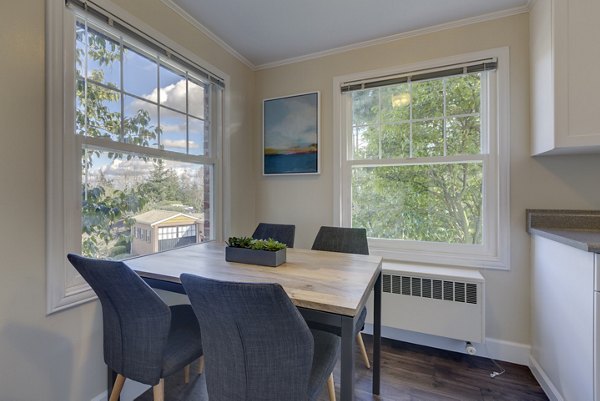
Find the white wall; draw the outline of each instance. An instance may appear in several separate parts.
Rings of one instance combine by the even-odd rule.
[[[45,238],[45,141],[44,0],[0,2],[0,121],[0,218],[2,230],[0,245],[0,401],[88,401],[106,390],[106,371],[102,354],[101,310],[97,301],[46,317]],[[247,150],[252,144],[251,132],[244,128],[252,126],[253,72],[157,0],[121,0],[117,3],[231,76],[228,139],[231,145],[232,230],[250,230],[254,224],[254,195],[252,181],[252,156]]]
[[[412,63],[493,48],[508,46],[510,50],[510,102],[511,182],[510,219],[511,248],[510,271],[483,271],[487,283],[486,315],[486,337],[519,344],[530,344],[529,255],[529,238],[525,230],[525,208],[600,208],[600,188],[596,174],[600,169],[600,156],[577,156],[533,159],[529,155],[529,51],[528,14],[521,14],[495,20],[403,39],[284,66],[258,71],[256,75],[255,130],[254,147],[256,156],[260,161],[262,127],[261,122],[261,99],[316,90],[321,92],[322,137],[321,142],[322,174],[315,177],[262,177],[258,162],[255,174],[257,184],[256,213],[257,221],[289,223],[297,225],[297,247],[310,247],[319,226],[333,223],[332,90],[333,77],[342,75]]]

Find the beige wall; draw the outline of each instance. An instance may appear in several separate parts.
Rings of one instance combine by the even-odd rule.
[[[0,296],[0,401],[89,401],[106,389],[106,373],[102,353],[101,312],[97,301],[46,317],[45,238],[45,141],[44,0],[0,1],[0,84],[3,94],[0,98],[0,218],[2,229],[0,244],[1,263]],[[205,60],[231,76],[228,139],[231,144],[231,168],[235,173],[231,179],[233,230],[251,230],[254,224],[254,196],[251,171],[252,155],[247,151],[252,145],[251,131],[244,128],[252,125],[253,72],[205,37],[157,0],[120,0],[118,4],[126,8]]]
[[[256,77],[255,122],[255,155],[260,162],[261,132],[261,99],[315,90],[321,91],[322,136],[321,140],[322,174],[316,177],[261,177],[259,162],[255,175],[257,185],[256,212],[257,221],[289,223],[297,224],[297,247],[310,247],[319,225],[333,223],[332,106],[333,102],[332,85],[335,76],[390,67],[465,53],[506,46],[510,47],[510,87],[511,197],[511,271],[483,271],[487,281],[486,308],[488,337],[529,345],[529,238],[525,231],[525,208],[600,208],[600,188],[597,184],[597,173],[600,169],[600,156],[578,156],[537,159],[529,157],[529,85],[528,14],[519,15],[377,45],[257,72]]]

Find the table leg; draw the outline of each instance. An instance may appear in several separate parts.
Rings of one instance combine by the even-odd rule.
[[[374,318],[373,341],[373,375],[372,392],[375,396],[380,394],[380,370],[381,338],[381,308],[382,286],[381,280],[383,274],[379,273],[374,289]]]
[[[355,342],[354,329],[354,321],[353,317],[346,316],[342,316],[341,321],[341,369],[340,392],[340,401],[354,401],[354,364],[355,360],[354,351]]]

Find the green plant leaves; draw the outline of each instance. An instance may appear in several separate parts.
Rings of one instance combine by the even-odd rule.
[[[226,243],[231,247],[270,251],[274,252],[280,250],[285,249],[286,245],[271,238],[264,240],[258,239],[254,239],[250,237],[230,237]]]

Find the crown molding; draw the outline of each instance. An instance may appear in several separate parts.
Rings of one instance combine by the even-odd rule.
[[[206,27],[175,3],[171,0],[159,0],[164,4],[183,18],[194,27],[215,42],[225,50],[252,70],[256,70],[256,66],[246,58],[239,53],[223,40]]]
[[[511,16],[529,12],[531,3],[536,0],[529,0],[528,4],[518,7],[454,21],[433,26],[396,34],[384,37],[348,45],[313,53],[306,55],[263,64],[254,67],[255,70],[261,70],[273,68],[327,56],[376,45],[384,44],[398,40],[437,32],[445,30],[457,28],[472,24],[494,20]]]

